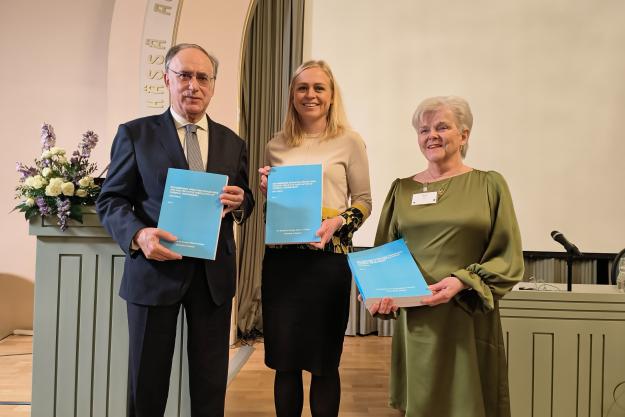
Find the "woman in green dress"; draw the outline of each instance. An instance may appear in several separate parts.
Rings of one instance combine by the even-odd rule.
[[[433,294],[422,301],[426,306],[402,308],[395,324],[392,349],[390,393],[390,406],[404,411],[406,417],[510,417],[510,411],[506,360],[498,306],[498,302],[523,276],[523,258],[520,234],[508,188],[502,176],[496,172],[475,169],[463,164],[473,120],[468,103],[462,98],[450,96],[429,98],[419,105],[413,117],[413,124],[418,134],[419,147],[427,161],[427,168],[411,177],[394,180],[382,210],[376,237],[376,245],[403,238],[420,268]],[[398,310],[392,299],[387,298],[370,308],[371,313],[390,314]]]

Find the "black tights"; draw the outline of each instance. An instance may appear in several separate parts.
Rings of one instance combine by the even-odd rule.
[[[302,375],[301,371],[276,371],[274,386],[274,398],[277,417],[300,417],[302,412],[303,404],[303,388]],[[338,415],[340,400],[340,379],[338,369],[322,376],[312,375],[311,379],[310,396],[310,403],[311,413],[313,417],[337,417]]]

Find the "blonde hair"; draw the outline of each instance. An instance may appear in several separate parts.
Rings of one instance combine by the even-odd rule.
[[[301,121],[295,108],[293,99],[296,79],[303,71],[312,68],[319,68],[325,73],[330,82],[331,96],[331,100],[326,119],[326,126],[321,139],[330,139],[341,135],[349,125],[345,113],[339,88],[330,68],[326,62],[322,60],[310,60],[299,66],[294,73],[290,81],[288,105],[286,116],[281,133],[285,138],[288,145],[293,146],[299,146],[305,133],[302,128]]]
[[[468,130],[470,135],[473,123],[473,116],[468,102],[463,98],[456,96],[438,96],[424,99],[417,107],[412,118],[412,125],[418,133],[419,124],[424,113],[436,111],[443,107],[450,109],[456,120],[456,124],[460,131]],[[468,140],[461,148],[461,157],[465,158],[468,148]]]

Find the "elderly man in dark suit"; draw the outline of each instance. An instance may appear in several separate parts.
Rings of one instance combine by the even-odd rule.
[[[170,107],[164,114],[142,118],[120,125],[112,147],[110,168],[97,203],[98,213],[104,226],[126,254],[126,259],[120,294],[127,302],[129,333],[129,382],[130,386],[129,415],[134,416],[163,416],[166,405],[178,314],[181,306],[185,309],[188,330],[187,345],[192,416],[223,416],[227,375],[229,326],[236,271],[233,222],[243,222],[253,209],[254,203],[248,184],[248,159],[245,142],[228,128],[213,121],[205,113],[214,91],[218,62],[200,46],[193,44],[180,44],[171,48],[166,55],[164,79],[170,94]],[[177,238],[167,231],[156,228],[160,210],[168,168],[193,169],[228,175],[229,181],[220,196],[224,211],[215,261],[183,257],[160,244],[160,238],[172,242]]]

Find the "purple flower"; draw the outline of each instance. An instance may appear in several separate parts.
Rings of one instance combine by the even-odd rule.
[[[57,216],[59,220],[57,224],[59,225],[61,230],[64,231],[67,229],[71,204],[68,199],[63,199],[57,198],[56,202],[57,208]]]
[[[47,204],[44,198],[40,196],[36,198],[36,203],[39,209],[41,216],[45,216],[50,214],[51,213],[51,209],[50,208]]]
[[[44,123],[41,128],[41,134],[42,150],[48,150],[55,145],[56,138],[53,127],[50,124]]]
[[[21,163],[17,162],[16,165],[16,169],[19,174],[20,174],[20,178],[19,180],[20,182],[24,182],[27,177],[37,175],[38,172],[36,168],[30,167],[28,167]]]
[[[35,158],[33,166],[29,166],[22,163],[16,163],[16,170],[20,177],[20,182],[15,189],[16,195],[22,202],[19,206],[26,214],[29,219],[38,214],[42,216],[56,216],[62,232],[68,228],[70,219],[75,209],[77,217],[81,212],[80,203],[91,204],[95,201],[99,187],[93,184],[91,175],[96,169],[96,164],[88,162],[91,152],[99,140],[98,135],[91,131],[84,132],[76,150],[69,155],[61,148],[56,148],[56,137],[53,127],[45,122],[41,127],[41,140],[42,150],[41,157]],[[55,184],[59,181],[66,186],[60,190],[66,194],[60,194],[55,190],[49,189],[44,196],[43,185],[48,181],[54,180]],[[78,183],[86,179],[91,179],[87,187],[80,189],[80,193],[75,194]],[[72,208],[71,200],[75,198],[78,205]]]
[[[98,141],[98,135],[92,131],[88,131],[83,135],[80,145],[79,143],[80,156],[84,158],[89,158],[91,151],[96,145]]]

